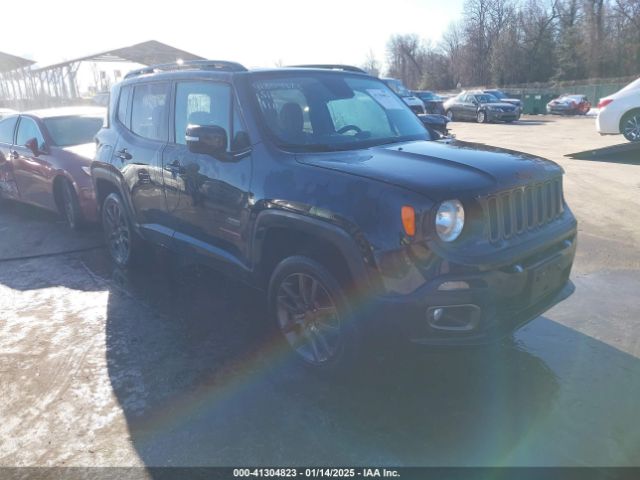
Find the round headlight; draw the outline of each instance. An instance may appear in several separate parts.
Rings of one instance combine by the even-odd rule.
[[[435,221],[436,231],[441,240],[447,242],[451,242],[458,238],[462,231],[464,226],[464,209],[462,203],[458,200],[449,200],[442,202],[437,212]]]

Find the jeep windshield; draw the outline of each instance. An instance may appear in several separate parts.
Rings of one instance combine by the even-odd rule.
[[[431,136],[413,112],[382,82],[374,78],[329,72],[296,73],[270,75],[254,80],[252,85],[264,123],[279,146],[286,150],[302,152],[352,150],[415,140],[432,140]]]

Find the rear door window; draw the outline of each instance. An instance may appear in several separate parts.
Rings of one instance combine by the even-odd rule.
[[[167,111],[168,101],[168,83],[151,83],[138,85],[134,88],[131,117],[131,130],[141,137],[152,140],[163,141],[167,140],[168,122],[168,115]]]

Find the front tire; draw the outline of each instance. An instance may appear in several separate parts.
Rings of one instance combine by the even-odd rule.
[[[454,110],[447,110],[446,112],[446,116],[447,116],[450,122],[456,121],[455,120],[455,115],[453,111]]]
[[[626,114],[621,121],[621,132],[626,139],[631,142],[636,142],[640,141],[640,110],[636,110]]]
[[[487,123],[488,119],[486,112],[481,110],[477,112],[477,123]]]
[[[268,290],[268,299],[270,316],[283,339],[300,362],[314,371],[333,375],[347,373],[354,365],[360,349],[359,336],[342,286],[336,277],[326,268],[315,260],[302,256],[292,256],[281,261],[272,273]]]
[[[112,259],[119,267],[126,268],[133,264],[137,256],[139,240],[131,225],[131,223],[123,201],[119,195],[115,193],[111,193],[105,199],[102,206],[102,222],[106,246]]]
[[[60,185],[61,213],[64,217],[67,224],[70,229],[76,231],[82,227],[83,223],[83,218],[80,207],[78,198],[75,189],[69,180],[63,180]]]

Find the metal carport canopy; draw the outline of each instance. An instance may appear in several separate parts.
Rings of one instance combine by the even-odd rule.
[[[27,67],[35,63],[34,61],[30,60],[20,57],[1,52],[0,53],[0,73],[8,72],[19,69]]]
[[[99,62],[130,62],[145,65],[151,65],[176,62],[179,59],[186,61],[193,60],[203,60],[204,58],[188,52],[170,46],[154,40],[152,40],[130,46],[91,55],[70,60],[56,64],[41,67],[37,71],[54,69],[80,62],[88,61]]]

